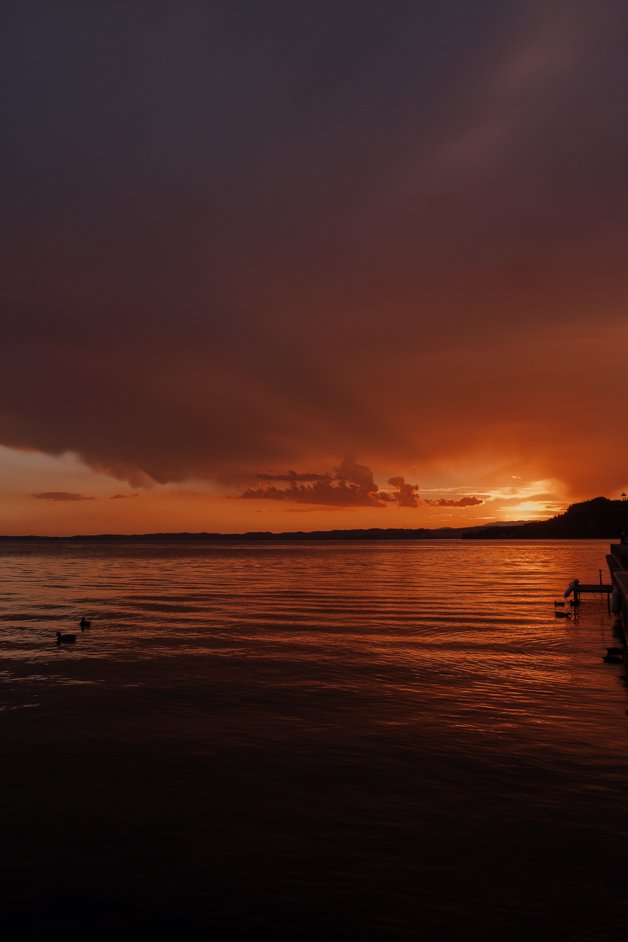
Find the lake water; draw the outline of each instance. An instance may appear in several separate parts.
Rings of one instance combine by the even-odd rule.
[[[20,919],[24,930],[62,929],[97,935],[163,929],[187,937],[200,931],[220,939],[269,933],[286,938],[528,939],[623,940],[627,926],[628,800],[628,698],[623,667],[601,662],[607,647],[618,643],[604,597],[587,596],[574,619],[556,618],[554,604],[572,577],[597,583],[607,542],[435,542],[171,543],[0,543],[0,649],[2,677],[2,879],[4,915]],[[57,630],[79,632],[75,645],[58,647],[53,640]],[[93,627],[81,633],[77,621],[86,613]]]

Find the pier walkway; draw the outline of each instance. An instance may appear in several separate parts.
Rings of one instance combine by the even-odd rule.
[[[613,584],[607,583],[597,583],[588,584],[578,583],[578,587],[573,591],[576,596],[582,594],[608,594],[612,593],[614,587]]]
[[[628,544],[623,543],[611,544],[610,551],[606,558],[612,583],[612,589],[619,590],[620,600],[619,611],[613,609],[619,616],[621,620],[624,647],[628,646]]]

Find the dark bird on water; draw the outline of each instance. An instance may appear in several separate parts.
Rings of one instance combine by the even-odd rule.
[[[82,631],[87,628],[91,627],[91,621],[88,620],[83,616],[80,621],[80,627]]]
[[[76,635],[67,633],[63,634],[59,631],[57,631],[56,636],[56,643],[60,645],[60,644],[64,644],[73,643],[76,641]]]

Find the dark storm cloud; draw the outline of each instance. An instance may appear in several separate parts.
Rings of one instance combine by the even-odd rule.
[[[202,3],[24,3],[2,6],[0,30],[2,305],[0,443],[57,453],[76,452],[93,467],[138,486],[199,476],[227,477],[253,467],[302,467],[348,448],[393,467],[496,449],[533,462],[540,476],[564,476],[576,489],[625,483],[628,446],[617,438],[610,402],[625,364],[628,227],[626,87],[628,10],[623,3],[602,0],[442,3],[432,2]],[[354,481],[304,480],[295,472],[289,490],[331,487],[355,494]],[[578,416],[578,435],[564,434]]]

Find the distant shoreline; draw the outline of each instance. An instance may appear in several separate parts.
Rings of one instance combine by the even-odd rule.
[[[621,535],[628,533],[628,500],[610,500],[604,497],[596,498],[571,505],[564,513],[543,521],[518,521],[453,528],[380,528],[274,532],[268,531],[249,531],[244,533],[182,532],[131,534],[99,534],[60,536],[22,535],[0,535],[0,541],[5,541],[142,542],[157,541],[230,542],[347,541],[441,540],[568,539],[619,539]]]
[[[38,535],[0,535],[0,541],[18,541],[29,542],[38,541],[107,542],[178,541],[201,542],[235,542],[338,540],[413,540],[460,539],[478,531],[478,528],[444,528],[435,530],[423,529],[382,529],[378,528],[347,530],[311,531],[291,531],[274,533],[270,531],[253,531],[242,533],[177,532],[173,533],[117,534],[99,534],[62,536]]]

